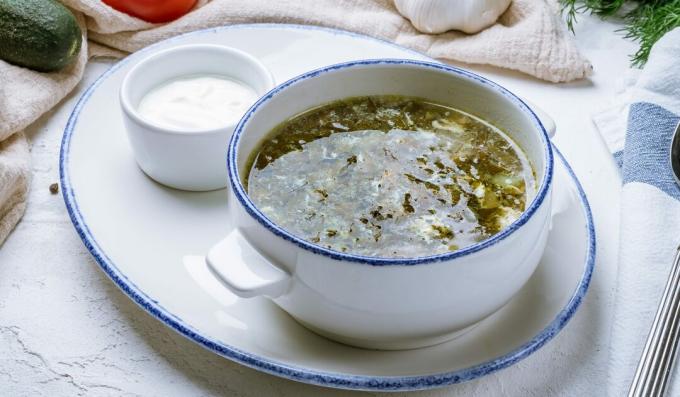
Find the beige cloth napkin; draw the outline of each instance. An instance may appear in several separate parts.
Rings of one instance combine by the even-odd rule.
[[[487,64],[517,70],[551,82],[563,82],[588,77],[593,67],[578,51],[560,20],[554,0],[515,0],[495,25],[475,35],[450,32],[438,35],[421,34],[397,12],[391,0],[200,0],[194,10],[180,19],[165,25],[150,24],[114,10],[97,0],[61,0],[75,11],[90,45],[84,40],[83,49],[76,63],[57,73],[38,73],[0,61],[0,245],[23,214],[30,178],[29,152],[25,136],[20,131],[58,103],[80,80],[89,55],[121,56],[163,39],[185,32],[224,25],[246,23],[282,23],[319,25],[352,31],[388,40],[424,53],[435,58],[478,64]]]

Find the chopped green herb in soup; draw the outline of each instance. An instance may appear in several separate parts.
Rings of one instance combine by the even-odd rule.
[[[533,195],[535,187],[533,171],[521,149],[498,129],[466,113],[421,99],[393,96],[370,96],[338,101],[302,113],[277,126],[253,153],[246,182],[248,194],[256,206],[272,221],[289,232],[317,245],[338,251],[374,257],[417,257],[444,253],[468,246],[494,235],[518,218]]]

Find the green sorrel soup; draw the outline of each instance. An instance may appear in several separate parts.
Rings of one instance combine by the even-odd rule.
[[[270,220],[291,233],[317,245],[341,252],[377,257],[417,257],[444,253],[466,247],[496,234],[519,217],[534,194],[535,180],[533,170],[521,149],[501,131],[478,118],[455,109],[416,98],[396,96],[369,96],[337,101],[304,112],[280,124],[261,142],[251,157],[245,182],[249,197]]]

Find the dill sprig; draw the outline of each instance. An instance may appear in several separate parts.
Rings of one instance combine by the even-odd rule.
[[[641,4],[634,10],[626,16],[626,27],[622,30],[626,33],[625,37],[640,42],[640,47],[632,57],[632,64],[637,67],[642,67],[648,58],[652,47],[664,34],[676,27],[680,27],[680,0],[672,0],[658,4]]]
[[[586,12],[597,15],[604,19],[617,15],[622,12],[625,25],[620,31],[625,34],[626,38],[631,39],[639,43],[640,47],[631,57],[631,64],[636,67],[642,67],[646,62],[652,47],[664,34],[673,29],[680,26],[680,0],[641,0],[637,1],[625,0],[560,0],[562,11],[565,15],[568,27],[573,33],[577,14]]]

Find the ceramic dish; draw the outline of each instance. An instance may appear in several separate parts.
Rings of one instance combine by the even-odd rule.
[[[262,60],[280,82],[305,71],[340,62],[378,57],[428,60],[426,57],[381,41],[332,30],[280,25],[246,25],[195,32],[156,45],[117,64],[88,89],[77,104],[65,130],[60,161],[61,179],[66,206],[79,235],[105,273],[136,303],[171,328],[213,352],[253,368],[293,380],[337,388],[390,391],[432,388],[462,382],[492,373],[526,358],[555,336],[573,316],[587,289],[594,265],[595,239],[591,217],[585,196],[566,162],[557,151],[554,174],[553,209],[556,213],[543,257],[529,281],[507,305],[458,339],[428,348],[399,351],[377,351],[353,348],[326,339],[306,330],[267,298],[239,299],[210,277],[206,266],[183,266],[183,254],[202,254],[223,236],[229,221],[225,190],[201,193],[184,192],[164,187],[150,180],[136,165],[117,106],[111,103],[127,71],[141,58],[153,52],[181,44],[210,43],[242,48]]]
[[[471,72],[439,64],[418,61],[384,59],[350,62],[312,71],[282,84],[268,93],[248,111],[237,127],[227,153],[230,184],[229,209],[235,229],[209,252],[207,262],[227,287],[240,296],[266,295],[306,326],[327,337],[354,346],[383,349],[402,349],[422,347],[445,341],[499,309],[521,288],[535,270],[547,240],[551,208],[553,156],[549,137],[536,115],[521,100],[504,88]],[[500,128],[522,148],[534,170],[537,186],[536,193],[522,215],[499,233],[473,245],[448,253],[410,258],[381,258],[338,252],[301,239],[272,222],[250,199],[242,183],[252,151],[273,127],[299,113],[339,99],[381,94],[393,94],[427,99],[437,103],[443,103],[477,116]],[[242,260],[243,267],[234,266],[233,254],[237,250],[252,260]]]
[[[144,172],[156,181],[175,188],[194,191],[205,191],[226,187],[227,177],[224,162],[224,147],[233,133],[236,122],[212,129],[187,131],[162,127],[145,120],[138,112],[137,108],[144,95],[155,87],[173,79],[194,75],[222,75],[241,81],[249,86],[260,96],[274,87],[274,80],[269,70],[258,60],[247,53],[230,47],[204,44],[179,46],[148,55],[129,72],[121,85],[119,101],[129,140],[137,162]]]

